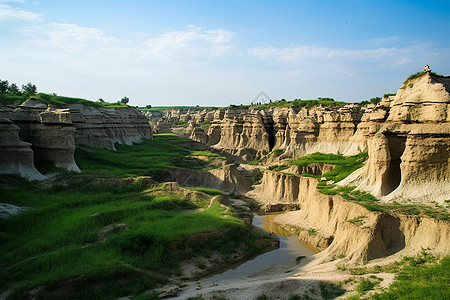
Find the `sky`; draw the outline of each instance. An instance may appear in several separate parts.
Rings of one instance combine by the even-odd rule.
[[[347,102],[357,102],[390,93],[395,93],[409,75],[422,70],[427,63],[435,73],[450,75],[450,1],[384,1],[353,0],[305,1],[201,0],[195,1],[164,0],[158,1],[120,0],[40,0],[0,0],[0,79],[16,83],[20,86],[29,82],[35,84],[40,92],[83,98],[95,101],[101,98],[111,103],[127,96],[133,106],[195,105],[206,106],[226,106],[230,104],[250,104],[261,91],[274,100],[312,99],[328,97]]]

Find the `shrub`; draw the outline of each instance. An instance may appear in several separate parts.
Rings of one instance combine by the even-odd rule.
[[[355,289],[358,293],[363,294],[370,290],[373,290],[376,284],[376,283],[371,281],[368,279],[364,279],[359,283]]]

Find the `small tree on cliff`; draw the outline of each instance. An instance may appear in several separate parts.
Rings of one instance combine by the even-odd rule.
[[[125,96],[125,98],[124,96],[121,100],[121,103],[127,105],[129,101],[129,98]]]
[[[0,92],[1,94],[5,94],[9,92],[8,91],[9,84],[7,80],[0,80]]]
[[[29,96],[36,95],[37,93],[37,89],[36,85],[29,83],[25,84],[27,85],[22,85],[22,91],[24,95]]]
[[[18,84],[13,83],[12,82],[8,88],[8,92],[11,94],[20,94],[20,91],[18,86],[16,85]]]

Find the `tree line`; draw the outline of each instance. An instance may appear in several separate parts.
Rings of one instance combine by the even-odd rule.
[[[14,83],[9,84],[8,80],[1,80],[0,78],[0,94],[8,94],[22,96],[29,96],[36,95],[37,93],[37,88],[35,84],[29,83],[22,85],[21,89],[19,89],[18,85]]]
[[[37,86],[35,84],[29,83],[22,85],[20,89],[16,83],[9,83],[8,80],[0,80],[0,96],[16,96],[21,98],[25,98],[25,99],[38,94]],[[126,105],[129,103],[130,99],[125,96],[120,101],[120,103]],[[99,97],[98,102],[104,102],[106,101]],[[51,95],[56,96],[55,92]]]

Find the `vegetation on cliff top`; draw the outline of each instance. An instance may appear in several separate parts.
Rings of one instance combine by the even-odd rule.
[[[312,163],[323,164],[331,164],[336,166],[332,171],[320,175],[302,174],[302,176],[306,176],[319,178],[320,177],[324,177],[328,180],[333,180],[335,183],[343,179],[349,175],[357,169],[363,166],[368,157],[368,152],[366,151],[353,156],[344,156],[341,154],[325,154],[318,152],[301,157],[291,161],[292,165],[304,166]]]
[[[223,207],[215,197],[220,191],[209,189],[195,189],[191,191],[183,189],[169,190],[166,185],[157,184],[150,177],[136,178],[137,175],[154,175],[157,180],[164,168],[201,168],[200,161],[191,156],[193,142],[173,135],[156,135],[154,139],[134,146],[124,146],[116,145],[117,151],[110,151],[93,147],[84,147],[76,152],[77,162],[83,173],[63,172],[44,184],[27,181],[17,176],[5,175],[0,176],[0,192],[3,202],[28,208],[24,213],[0,220],[0,290],[14,292],[8,299],[27,299],[32,297],[30,291],[34,290],[36,298],[93,299],[110,299],[130,295],[137,295],[168,281],[168,276],[181,276],[180,262],[220,254],[216,266],[234,261],[236,253],[242,258],[256,254],[265,248],[264,240],[267,236],[260,231],[253,230],[251,225],[236,218],[232,211]],[[40,170],[44,172],[58,171],[43,164]]]
[[[176,110],[188,110],[201,111],[199,110],[209,109],[213,110],[218,109],[218,107],[208,106],[161,106],[151,106],[151,105],[148,107],[139,107],[136,109],[143,111],[162,111],[175,109]]]
[[[401,204],[395,201],[391,203],[382,203],[375,197],[369,193],[357,190],[352,186],[339,186],[335,184],[329,184],[326,182],[330,181],[337,182],[345,178],[353,172],[363,166],[368,157],[368,152],[363,152],[358,155],[346,157],[342,155],[315,153],[301,157],[291,161],[291,164],[301,166],[313,163],[322,164],[331,164],[336,166],[332,171],[319,175],[301,174],[301,176],[320,178],[326,178],[327,181],[318,182],[317,189],[322,193],[328,195],[341,195],[345,200],[356,202],[371,211],[384,212],[398,212],[409,215],[426,215],[433,218],[443,220],[450,220],[450,215],[447,208],[436,203],[433,203],[433,206],[416,204]],[[274,166],[272,170],[280,170],[285,169],[285,166]]]
[[[404,83],[408,82],[408,81],[413,79],[416,78],[420,77],[426,74],[428,72],[422,71],[420,72],[419,72],[412,74],[406,79]],[[431,75],[438,76],[442,77],[444,75],[437,74],[433,72],[430,72]]]
[[[30,83],[23,85],[21,89],[14,83],[9,84],[8,80],[0,80],[0,105],[20,105],[31,97],[39,99],[46,104],[58,106],[65,106],[69,104],[82,104],[87,106],[100,107],[126,107],[129,100],[126,96],[120,101],[113,103],[106,102],[102,99],[96,102],[84,99],[63,96],[59,96],[55,94],[38,93],[36,85]]]
[[[350,103],[336,101],[332,98],[323,98],[319,97],[318,99],[312,100],[307,100],[297,99],[290,101],[284,99],[278,100],[268,103],[257,105],[253,105],[250,107],[257,109],[262,109],[276,107],[284,107],[305,108],[309,108],[317,106],[334,107],[341,107],[346,105]],[[248,107],[250,106],[245,106]]]

